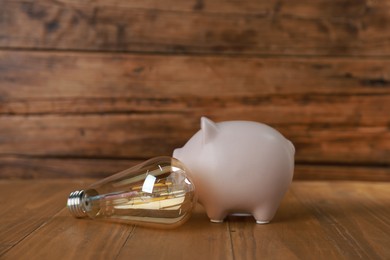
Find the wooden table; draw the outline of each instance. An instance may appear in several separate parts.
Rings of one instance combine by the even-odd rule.
[[[202,207],[198,207],[189,222],[174,230],[158,230],[111,223],[76,219],[70,216],[65,206],[67,196],[70,191],[83,187],[88,181],[56,179],[58,180],[0,180],[0,259],[202,259],[326,259],[390,259],[390,183],[362,182],[294,182],[283,202],[273,222],[267,225],[256,225],[252,217],[230,217],[222,224],[214,224],[209,222]]]

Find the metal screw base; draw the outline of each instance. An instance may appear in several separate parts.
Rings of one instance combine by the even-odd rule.
[[[71,192],[68,198],[67,203],[67,207],[70,212],[73,216],[79,218],[88,216],[83,208],[82,200],[84,196],[84,190],[79,190],[81,191],[77,191]]]

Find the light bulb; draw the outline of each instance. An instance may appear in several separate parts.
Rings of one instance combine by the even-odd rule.
[[[106,178],[90,186],[88,189],[75,191],[70,194],[67,202],[67,206],[71,214],[75,217],[88,217],[94,219],[101,219],[119,222],[153,227],[168,228],[172,228],[180,225],[185,222],[189,218],[197,200],[194,184],[190,178],[188,171],[182,163],[176,159],[169,157],[156,157],[123,171]]]

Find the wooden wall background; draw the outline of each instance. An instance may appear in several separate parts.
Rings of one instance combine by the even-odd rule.
[[[0,0],[0,176],[17,178],[62,177],[102,177],[154,156],[171,154],[173,148],[182,146],[189,137],[199,129],[199,117],[205,115],[216,121],[237,119],[261,121],[274,126],[297,145],[295,179],[335,179],[390,180],[390,0],[226,0],[191,0],[187,1],[157,0]]]

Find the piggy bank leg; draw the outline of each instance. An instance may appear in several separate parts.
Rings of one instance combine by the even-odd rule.
[[[226,217],[227,216],[227,212],[225,210],[221,210],[215,207],[209,207],[205,209],[209,218],[212,223],[222,223]]]
[[[275,203],[268,203],[260,205],[254,210],[253,215],[256,220],[256,223],[259,224],[266,224],[270,222],[274,216],[277,210],[278,206],[278,204],[275,205]]]

